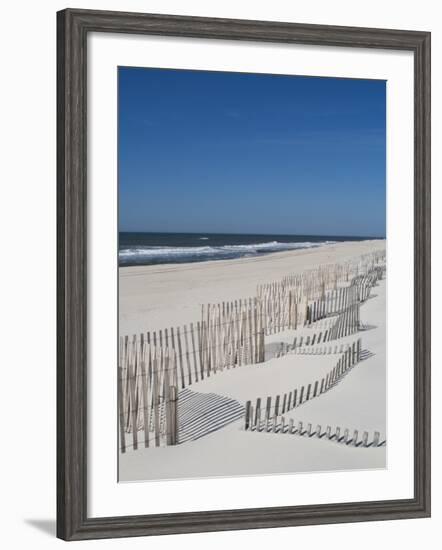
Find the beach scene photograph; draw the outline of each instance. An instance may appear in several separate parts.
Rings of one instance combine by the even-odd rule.
[[[114,381],[118,390],[118,481],[123,482],[383,469],[387,467],[388,437],[386,429],[386,294],[388,273],[386,227],[386,81],[376,80],[132,67],[118,67],[118,364]]]

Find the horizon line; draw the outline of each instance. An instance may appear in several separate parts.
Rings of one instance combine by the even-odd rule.
[[[350,237],[354,238],[375,239],[386,240],[386,235],[382,236],[377,235],[351,235],[349,234],[345,235],[327,234],[323,233],[319,234],[307,233],[270,233],[248,232],[225,232],[203,231],[163,231],[141,230],[120,230],[119,228],[118,233],[139,233],[162,234],[178,234],[199,235],[203,234],[220,235],[239,235],[262,236],[270,236],[313,237],[330,237],[343,238]]]

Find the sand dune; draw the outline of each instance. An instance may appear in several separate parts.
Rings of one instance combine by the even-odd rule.
[[[255,258],[193,264],[120,268],[120,334],[128,334],[186,323],[199,317],[201,303],[211,303],[254,295],[257,285],[322,264],[346,260],[364,253],[385,248],[385,240],[337,244],[317,249],[286,252]],[[244,419],[235,420],[232,416],[233,421],[203,437],[177,446],[132,450],[120,455],[120,481],[241,475],[377,468],[386,467],[386,448],[356,448],[321,439],[300,437],[293,435],[244,431]],[[385,439],[386,419],[386,353],[385,327],[386,279],[372,289],[371,297],[361,306],[361,321],[368,329],[339,340],[339,344],[352,342],[357,337],[362,339],[362,349],[368,351],[367,358],[359,363],[331,390],[287,413],[285,418],[317,425],[380,432]],[[224,371],[191,385],[192,392],[222,396],[242,405],[248,400],[280,394],[323,377],[336,363],[338,355],[289,355],[254,365],[248,365]],[[272,341],[284,340],[284,335],[272,335]]]

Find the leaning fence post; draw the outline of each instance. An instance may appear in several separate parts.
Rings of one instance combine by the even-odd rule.
[[[259,413],[257,428],[256,427],[257,431],[261,432],[265,427],[265,421],[264,423],[264,427],[263,429],[262,414],[263,410],[260,410]]]
[[[123,395],[122,386],[123,382],[122,367],[118,367],[118,392],[119,414],[120,436],[120,444],[121,452],[125,454],[126,448],[125,437],[124,416],[124,412]]]
[[[165,416],[166,442],[167,445],[173,445],[173,425],[172,404],[172,400],[170,380],[169,370],[170,368],[170,361],[169,350],[168,348],[165,360],[165,371],[163,385],[163,401],[165,410],[164,412]],[[167,331],[166,333],[166,340],[167,338]]]
[[[170,426],[170,445],[177,445],[178,441],[178,408],[177,406],[178,394],[176,386],[170,386],[169,401],[167,404],[168,408],[168,412],[170,420],[169,424]]]
[[[148,408],[149,410],[148,401],[148,386],[146,377],[145,358],[146,351],[145,346],[144,336],[142,333],[141,335],[140,352],[141,358],[140,362],[141,370],[142,391],[143,407],[143,422],[145,441],[145,448],[149,447],[149,417]]]
[[[368,433],[366,430],[364,433],[363,431],[362,441],[362,445],[363,447],[367,447],[368,445]]]
[[[255,425],[258,425],[260,419],[261,411],[261,398],[258,398],[256,402],[255,421]]]
[[[266,408],[266,416],[267,424],[270,417],[271,403],[271,397],[267,397]]]
[[[375,430],[372,445],[373,447],[377,447],[379,444],[380,436],[380,432],[376,431]]]
[[[160,401],[159,394],[160,390],[159,385],[159,373],[161,369],[162,363],[162,351],[163,347],[155,350],[154,356],[153,373],[153,381],[152,400],[154,419],[154,428],[155,446],[158,447],[160,446]]]
[[[138,449],[138,432],[137,418],[136,397],[136,370],[137,366],[136,364],[137,360],[136,351],[136,338],[134,337],[132,350],[133,349],[134,353],[131,359],[128,364],[129,373],[130,395],[130,407],[132,422],[132,431],[133,449],[136,450]]]
[[[250,422],[251,406],[251,402],[250,400],[246,402],[245,424],[245,430],[248,430],[250,426]]]
[[[277,395],[276,397],[275,406],[275,416],[278,415],[279,410],[280,396],[281,395]]]
[[[357,445],[358,434],[358,430],[354,430],[352,441],[352,445],[355,446]]]
[[[291,328],[292,328],[292,294],[290,290],[289,292],[289,297],[288,316],[288,327]]]

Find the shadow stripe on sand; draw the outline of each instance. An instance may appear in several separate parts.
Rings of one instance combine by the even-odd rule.
[[[200,438],[222,428],[231,423],[244,416],[245,412],[244,408],[238,401],[213,393],[200,393],[192,391],[187,388],[179,392],[178,405],[178,417],[179,435],[178,439],[179,443],[195,440]]]

